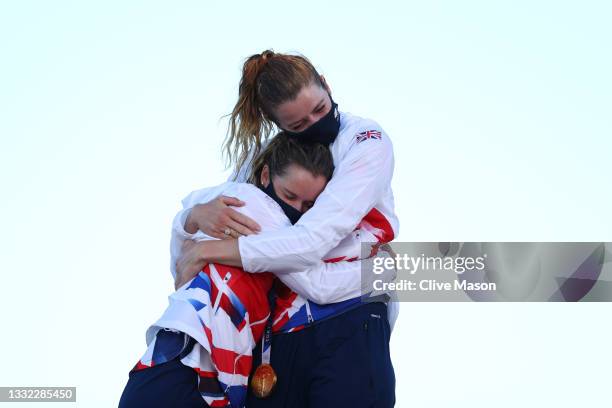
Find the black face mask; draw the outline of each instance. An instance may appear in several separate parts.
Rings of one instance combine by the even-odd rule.
[[[330,111],[318,121],[310,126],[306,129],[300,132],[284,131],[289,137],[294,138],[301,142],[314,143],[320,143],[326,145],[331,144],[336,138],[339,132],[340,124],[340,114],[338,110],[338,106],[329,95],[332,105]]]
[[[292,225],[296,223],[299,220],[303,213],[299,211],[292,206],[288,204],[279,197],[276,193],[274,189],[271,177],[269,183],[267,187],[259,187],[274,200],[278,203],[285,214],[289,219]]]

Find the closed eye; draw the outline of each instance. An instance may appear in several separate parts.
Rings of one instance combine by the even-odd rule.
[[[322,99],[317,106],[313,111],[313,113],[321,113],[325,108],[325,99]],[[302,121],[298,123],[299,124],[293,126],[289,126],[291,131],[298,131],[303,127],[304,123],[303,119]]]

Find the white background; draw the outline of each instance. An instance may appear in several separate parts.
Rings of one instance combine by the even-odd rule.
[[[396,158],[394,184],[402,241],[612,241],[611,137],[611,10],[608,2],[499,1],[371,2],[147,2],[7,1],[0,4],[0,184],[0,268],[2,275],[0,290],[0,386],[78,386],[78,407],[115,407],[130,370],[145,349],[144,330],[161,314],[173,287],[169,267],[169,226],[182,198],[191,190],[217,184],[226,178],[220,152],[226,122],[220,118],[231,111],[244,58],[267,49],[306,54],[327,78],[340,109],[377,120],[393,138]],[[608,386],[612,353],[611,304],[404,304],[391,341],[399,407],[603,407],[611,402]]]

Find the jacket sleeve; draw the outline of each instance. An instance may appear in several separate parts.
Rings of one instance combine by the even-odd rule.
[[[200,203],[205,203],[217,197],[223,190],[225,183],[218,186],[201,189],[192,192],[182,200],[183,209],[176,214],[172,223],[170,249],[171,258],[170,261],[170,268],[173,278],[176,279],[176,262],[181,253],[182,245],[185,240],[189,239],[198,241],[199,240],[213,239],[201,231],[197,231],[194,235],[185,231],[184,226],[187,219],[193,206]]]
[[[355,261],[344,261],[333,263],[326,263],[322,261],[307,270],[299,272],[280,274],[277,275],[279,279],[293,291],[305,298],[313,301],[318,304],[325,304],[338,302],[356,297],[361,294],[361,262],[357,260]]]
[[[310,269],[315,265],[346,236],[350,233],[391,187],[394,163],[392,142],[384,132],[380,130],[380,138],[369,138],[359,142],[354,141],[336,168],[332,178],[311,209],[303,215],[295,225],[278,230],[239,238],[239,249],[244,270],[251,272],[269,271],[279,274]]]
[[[277,275],[280,280],[292,290],[302,296],[318,304],[326,304],[339,302],[379,291],[375,290],[384,282],[388,283],[394,280],[397,273],[396,269],[386,270],[380,274],[373,273],[373,257],[359,260],[328,263],[321,261],[313,267],[304,271]],[[374,285],[377,280],[381,284]],[[381,293],[387,291],[381,290]]]

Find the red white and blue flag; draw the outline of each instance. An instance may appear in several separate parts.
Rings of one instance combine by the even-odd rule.
[[[356,135],[357,143],[359,143],[365,140],[372,139],[376,139],[380,140],[382,138],[381,133],[380,131],[374,130],[369,130],[360,133]]]

